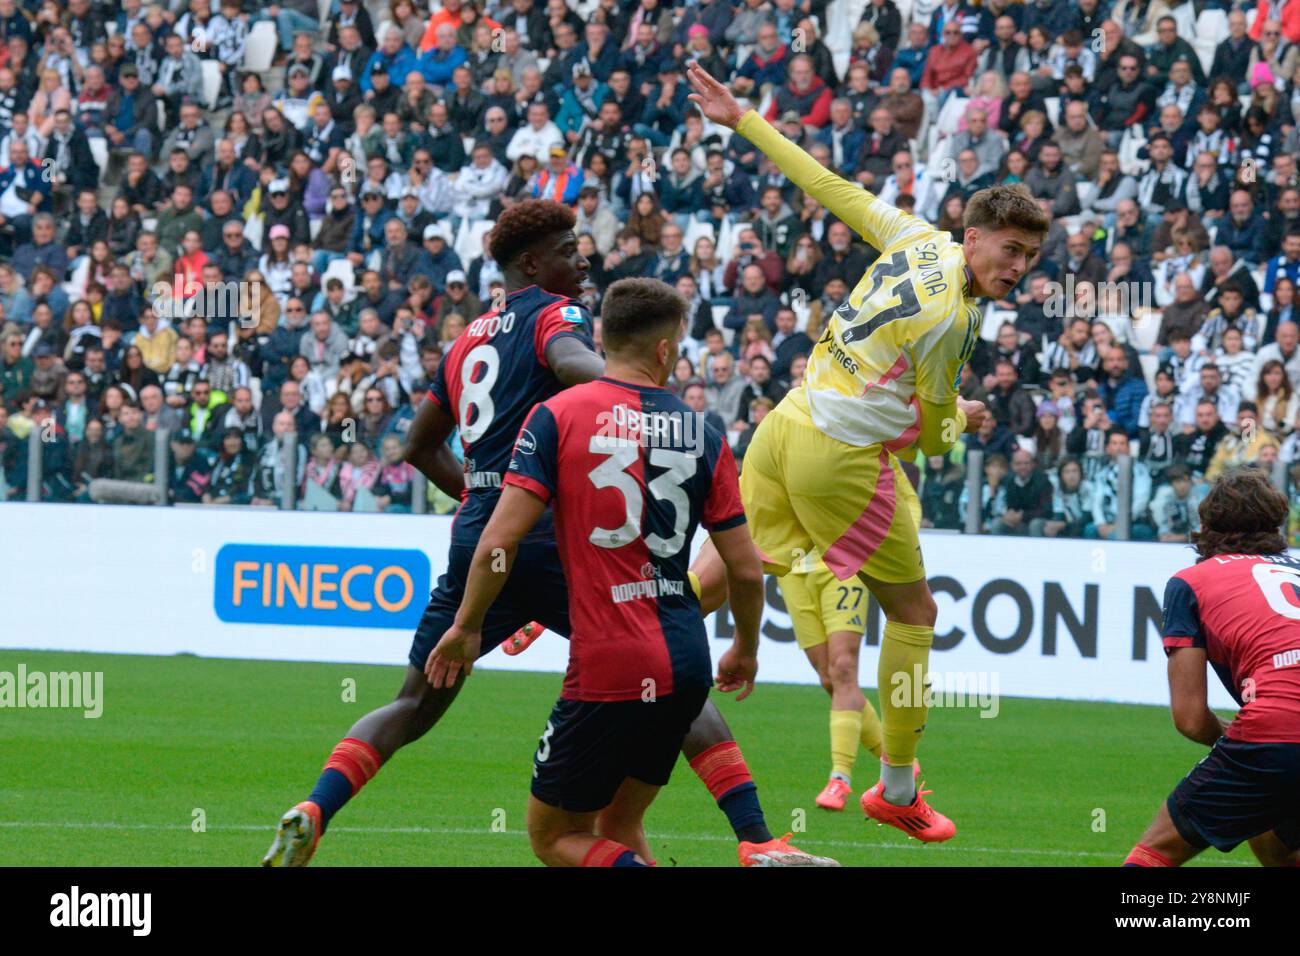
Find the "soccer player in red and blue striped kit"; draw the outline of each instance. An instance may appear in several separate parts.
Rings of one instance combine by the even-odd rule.
[[[432,649],[456,617],[476,546],[498,500],[519,429],[532,408],[566,388],[600,378],[606,365],[593,348],[591,315],[578,299],[589,265],[577,249],[574,211],[555,202],[531,200],[515,204],[497,220],[488,248],[504,274],[507,296],[489,312],[473,321],[450,349],[408,436],[407,458],[444,491],[463,500],[454,522],[447,564],[413,638],[406,676],[395,700],[361,718],[334,748],[308,798],[284,813],[263,863],[268,866],[306,866],[334,815],[361,791],[398,749],[424,736],[450,707],[462,686],[432,688],[423,671]],[[769,831],[748,766],[719,711],[710,702],[696,721],[683,749],[693,769],[709,789],[736,834],[740,862],[747,866],[834,866],[836,861],[804,852]],[[485,616],[481,654],[487,654],[533,620],[566,637],[570,631],[568,586],[561,568],[549,510],[522,543],[507,586]],[[465,454],[464,474],[446,447],[446,439],[457,426]],[[726,597],[720,580],[709,588],[704,612],[715,610]]]
[[[602,308],[605,376],[569,389],[533,409],[518,436],[498,506],[480,537],[457,618],[431,654],[426,669],[435,688],[454,684],[479,656],[484,618],[507,582],[497,561],[514,562],[520,543],[551,504],[560,559],[570,587],[570,657],[564,685],[536,751],[527,825],[535,854],[550,866],[640,866],[654,862],[642,828],[642,816],[669,776],[691,725],[703,708],[713,681],[707,635],[688,573],[691,544],[698,524],[707,528],[725,567],[736,627],[734,645],[720,657],[716,686],[744,698],[752,688],[763,600],[763,573],[746,526],[735,464],[725,439],[664,386],[678,354],[687,304],[673,288],[656,280],[632,277],[608,288]]]
[[[1200,560],[1169,580],[1164,601],[1163,639],[1168,661],[1172,716],[1179,733],[1212,748],[1171,793],[1156,818],[1124,862],[1128,866],[1179,866],[1210,846],[1227,853],[1245,841],[1265,866],[1300,866],[1300,561],[1289,555],[1280,529],[1288,514],[1288,501],[1261,470],[1247,469],[1220,478],[1200,505],[1201,530],[1193,538]],[[1226,726],[1207,704],[1207,661],[1241,707],[1234,720]]]

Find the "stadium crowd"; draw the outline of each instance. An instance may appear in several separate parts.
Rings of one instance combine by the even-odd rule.
[[[1132,456],[1131,537],[1186,541],[1208,479],[1234,464],[1283,465],[1300,485],[1300,170],[1300,0],[1053,0],[961,2],[874,0],[636,0],[446,0],[427,11],[413,2],[174,0],[168,8],[133,0],[0,0],[0,501],[25,499],[32,431],[41,433],[41,500],[101,500],[95,481],[152,482],[155,430],[170,432],[169,497],[177,503],[283,504],[285,436],[296,436],[298,508],[411,511],[417,482],[402,454],[404,435],[451,340],[499,299],[502,278],[484,240],[499,211],[532,196],[573,206],[581,250],[592,264],[586,302],[597,317],[603,289],[620,277],[650,275],[676,285],[693,307],[671,386],[729,437],[740,463],[754,427],[801,378],[814,342],[878,252],[800,192],[748,142],[704,120],[688,101],[683,64],[697,59],[826,166],[960,238],[964,203],[988,184],[1024,182],[1054,219],[1039,265],[1005,301],[987,303],[981,345],[962,376],[962,395],[989,403],[992,419],[947,457],[916,462],[927,526],[965,526],[966,452],[982,451],[981,525],[989,534],[1115,536],[1120,456]]]

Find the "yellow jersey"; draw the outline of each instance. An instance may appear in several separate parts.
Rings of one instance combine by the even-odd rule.
[[[908,458],[922,428],[921,401],[944,408],[954,421],[950,445],[965,427],[965,416],[955,409],[962,367],[970,358],[979,339],[981,312],[971,292],[972,279],[961,247],[949,234],[897,209],[825,168],[751,110],[742,117],[736,131],[772,159],[792,182],[823,205],[880,252],[880,258],[865,272],[842,305],[832,314],[809,357],[802,396],[814,425],[826,435],[855,446],[881,445]]]

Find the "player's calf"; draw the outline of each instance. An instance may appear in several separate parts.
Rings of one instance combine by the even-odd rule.
[[[1202,849],[1186,841],[1178,831],[1170,815],[1166,804],[1162,804],[1154,820],[1128,855],[1122,865],[1129,867],[1172,867],[1181,866],[1199,853]]]

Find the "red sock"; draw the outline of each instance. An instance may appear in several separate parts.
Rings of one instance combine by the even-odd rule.
[[[629,848],[615,841],[603,838],[599,838],[591,847],[580,864],[584,867],[613,867],[618,859],[625,853],[632,852]]]
[[[689,762],[691,767],[705,784],[714,798],[718,800],[730,791],[745,784],[752,784],[752,778],[739,747],[734,741],[725,741],[708,748]]]
[[[353,796],[371,779],[375,776],[383,762],[378,752],[369,744],[356,738],[344,738],[333,750],[325,765],[324,770],[334,769],[343,774],[351,785]]]
[[[1172,867],[1173,865],[1169,858],[1151,848],[1139,843],[1130,852],[1126,858],[1123,865],[1127,866],[1148,867]]]

